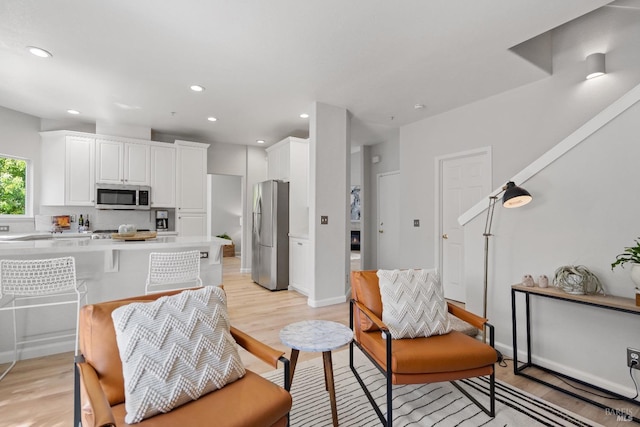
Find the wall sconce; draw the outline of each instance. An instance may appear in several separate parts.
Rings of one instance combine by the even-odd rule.
[[[590,79],[604,75],[606,73],[605,68],[605,53],[595,53],[586,57],[586,63],[587,71],[586,80]]]

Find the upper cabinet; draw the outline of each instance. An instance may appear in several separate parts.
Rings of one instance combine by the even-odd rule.
[[[41,204],[56,206],[94,206],[95,194],[95,138],[80,136],[71,132],[54,131],[56,132],[41,132],[42,147],[41,151],[42,155],[41,180]]]
[[[100,183],[139,185],[150,185],[150,145],[117,141],[114,140],[96,139],[96,181]]]
[[[267,155],[267,161],[268,165],[267,176],[269,180],[282,180],[287,182],[290,180],[291,164],[290,159],[291,141],[289,141],[297,138],[290,137],[266,149]]]
[[[176,208],[177,232],[182,227],[184,232],[190,235],[206,235],[207,189],[206,185],[208,144],[176,140],[174,144],[106,136],[70,131],[41,132],[42,148],[42,183],[41,204],[65,206],[95,206],[95,183],[139,185],[151,186],[151,207],[156,208]],[[180,213],[188,214],[181,218]]]
[[[207,152],[208,144],[204,144],[182,141],[176,141],[177,159],[176,191],[177,195],[177,206],[180,211],[188,212],[201,213],[206,212],[206,203],[207,197],[206,193],[207,157]]]
[[[151,207],[176,208],[176,149],[173,145],[165,144],[167,147],[153,145],[150,147],[151,167]]]

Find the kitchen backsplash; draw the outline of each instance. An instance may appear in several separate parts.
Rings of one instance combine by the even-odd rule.
[[[98,210],[94,208],[90,208],[62,206],[41,206],[41,214],[35,216],[35,229],[38,231],[51,231],[51,216],[64,215],[75,215],[75,222],[71,223],[71,227],[70,232],[76,232],[78,225],[78,218],[82,213],[83,219],[90,218],[90,230],[98,230],[117,229],[120,224],[133,224],[139,229],[143,229],[156,230],[155,217],[156,211],[152,209],[148,211],[128,210]],[[169,215],[169,231],[175,230],[175,218],[173,209],[168,209]]]

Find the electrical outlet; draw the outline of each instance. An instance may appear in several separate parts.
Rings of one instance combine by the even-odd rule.
[[[640,369],[640,350],[635,349],[631,348],[627,348],[627,365],[628,367],[632,367],[635,369]]]
[[[327,225],[328,223],[328,216],[321,216],[320,224],[323,225]]]
[[[414,219],[414,227],[419,227],[420,225],[420,220],[418,219]]]
[[[8,225],[0,225],[0,232],[9,232],[10,230],[10,226]]]
[[[209,252],[205,251],[201,251],[200,254],[200,259],[204,259],[209,258]]]

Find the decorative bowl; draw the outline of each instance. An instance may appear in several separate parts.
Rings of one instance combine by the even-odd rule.
[[[137,230],[136,226],[132,224],[121,224],[118,228],[118,233],[120,236],[127,237],[133,236],[136,234]]]

